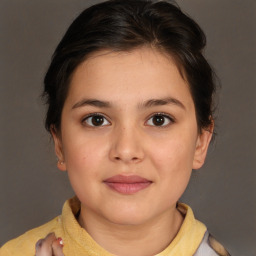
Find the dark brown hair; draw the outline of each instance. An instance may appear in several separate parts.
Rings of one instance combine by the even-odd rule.
[[[205,35],[196,22],[182,12],[177,5],[168,1],[134,0],[110,0],[90,7],[82,12],[74,21],[68,29],[66,33],[54,52],[50,66],[46,74],[44,82],[44,95],[48,108],[45,123],[45,127],[49,132],[52,124],[58,130],[60,129],[61,115],[64,103],[66,99],[72,74],[79,64],[85,60],[89,55],[100,50],[107,49],[114,51],[130,51],[136,48],[146,46],[152,47],[174,58],[184,77],[189,83],[191,93],[195,106],[197,122],[199,131],[208,128],[212,121],[213,111],[213,96],[215,91],[214,72],[204,57],[202,51],[206,44],[206,40]]]

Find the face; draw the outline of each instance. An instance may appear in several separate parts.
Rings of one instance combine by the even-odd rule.
[[[90,212],[111,223],[126,224],[139,224],[158,217],[167,212],[173,212],[177,201],[184,191],[189,181],[192,169],[200,168],[204,161],[211,134],[204,130],[199,135],[197,125],[194,105],[187,82],[182,78],[174,62],[171,58],[151,49],[144,48],[129,52],[113,53],[104,51],[96,53],[80,65],[73,74],[69,92],[63,108],[61,123],[61,131],[59,135],[53,134],[57,156],[65,163],[58,166],[62,170],[67,170],[71,184],[81,203],[81,210]]]

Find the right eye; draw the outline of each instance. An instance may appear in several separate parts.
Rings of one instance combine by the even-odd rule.
[[[103,115],[99,114],[93,114],[89,115],[85,118],[83,119],[83,123],[86,123],[87,126],[97,127],[109,125],[110,123]]]

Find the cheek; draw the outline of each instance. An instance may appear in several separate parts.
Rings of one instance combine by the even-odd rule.
[[[102,164],[102,159],[104,159],[107,153],[107,149],[103,147],[104,144],[100,141],[93,139],[88,138],[82,139],[78,136],[80,139],[76,140],[75,139],[67,141],[64,145],[64,150],[65,160],[67,168],[69,175],[75,175],[79,177],[86,176],[87,178],[92,177],[97,177],[98,174],[97,171]]]
[[[66,158],[65,158],[67,169],[67,171],[71,185],[75,193],[82,202],[86,205],[92,203],[91,200],[99,197],[100,190],[99,192],[97,185],[98,181],[101,182],[102,178],[102,171],[104,167],[102,160],[106,154],[106,149],[103,148],[102,145],[95,140],[92,141],[89,139],[84,142],[83,144],[80,140],[78,143],[73,142],[69,143],[67,147],[64,147],[65,153]]]
[[[155,169],[157,170],[158,174],[159,182],[161,182],[161,189],[163,194],[166,195],[166,200],[171,202],[172,201],[178,200],[183,193],[186,188],[190,178],[192,170],[193,159],[194,155],[194,149],[193,143],[189,144],[179,139],[173,139],[161,144],[155,151],[154,153],[152,152]],[[168,193],[165,192],[168,191]]]
[[[160,170],[162,169],[169,172],[176,171],[182,172],[183,170],[192,169],[192,165],[194,156],[194,146],[188,143],[183,142],[181,139],[169,139],[171,140],[166,140],[166,141],[157,146],[152,147],[153,151],[152,149],[151,155],[153,155],[154,163],[158,168]]]

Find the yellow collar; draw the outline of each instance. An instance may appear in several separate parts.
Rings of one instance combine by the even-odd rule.
[[[184,256],[193,255],[196,251],[198,247],[201,242],[206,231],[205,225],[195,219],[192,209],[187,205],[183,203],[179,203],[177,208],[185,217],[183,223],[177,235],[166,249],[156,256]],[[83,250],[85,254],[92,256],[98,255],[105,256],[112,256],[114,255],[108,252],[93,240],[91,236],[80,226],[75,217],[80,208],[80,201],[75,197],[66,201],[63,207],[62,216],[62,223],[65,234],[72,243],[73,245],[77,244],[81,250]]]

